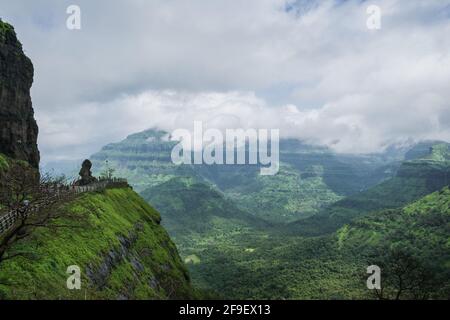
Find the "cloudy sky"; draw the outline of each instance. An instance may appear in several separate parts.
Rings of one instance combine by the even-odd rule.
[[[153,127],[171,131],[177,128],[192,129],[194,120],[204,120],[209,127],[228,128],[280,128],[280,135],[328,145],[340,152],[372,152],[382,150],[386,145],[406,140],[439,139],[450,140],[450,0],[309,1],[305,0],[119,0],[115,1],[99,0],[0,0],[0,17],[14,25],[25,50],[35,64],[35,79],[32,94],[36,115],[40,128],[39,144],[44,161],[87,157],[105,144],[123,139],[129,134]],[[67,30],[67,7],[73,3],[81,7],[81,30]],[[377,5],[381,10],[381,30],[370,30],[367,26],[369,5]]]

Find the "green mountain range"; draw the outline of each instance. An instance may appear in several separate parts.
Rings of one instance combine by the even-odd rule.
[[[129,137],[123,141],[107,146],[91,157],[98,167],[113,166],[121,176],[127,176],[146,200],[161,212],[162,222],[172,236],[189,268],[195,285],[229,298],[330,299],[377,298],[365,285],[366,269],[374,252],[394,252],[399,247],[406,250],[400,252],[432,272],[441,281],[448,279],[445,268],[449,264],[444,252],[448,249],[448,211],[442,211],[439,203],[448,203],[449,167],[449,144],[437,141],[424,142],[406,147],[390,147],[384,153],[364,155],[336,154],[324,147],[307,145],[297,140],[282,140],[280,144],[280,173],[272,177],[260,176],[258,166],[174,166],[170,160],[170,152],[173,146],[165,132],[149,130]],[[441,298],[448,294],[444,286],[441,290],[431,285],[426,297]],[[406,221],[403,213],[411,208],[422,208],[424,221],[419,222],[419,215],[413,215]],[[425,236],[416,239],[420,244],[411,242],[411,233],[434,234],[430,240]],[[432,254],[444,257],[430,266],[425,262]],[[395,297],[395,282],[385,293],[388,298]],[[368,226],[377,226],[380,240],[375,241],[374,232]],[[414,298],[417,291],[401,293],[406,298]],[[433,213],[434,207],[438,207],[439,219]],[[433,227],[428,220],[439,223]],[[388,255],[380,264],[390,260]]]
[[[290,222],[317,214],[324,207],[337,201],[346,196],[357,193],[393,176],[399,164],[400,157],[396,154],[387,153],[380,155],[339,155],[324,147],[307,145],[297,140],[288,139],[280,141],[280,173],[269,177],[260,175],[258,165],[212,165],[187,165],[177,166],[172,163],[170,156],[172,149],[176,143],[169,140],[169,133],[155,130],[148,130],[141,133],[131,135],[121,142],[107,145],[91,157],[98,174],[102,171],[106,164],[115,167],[117,176],[126,176],[138,192],[167,181],[174,177],[190,177],[215,187],[229,197],[242,210],[271,222]]]
[[[397,170],[395,176],[369,189],[348,197],[333,204],[321,212],[317,215],[306,220],[294,222],[289,226],[294,234],[318,235],[334,231],[339,226],[350,221],[354,218],[371,212],[383,209],[391,209],[401,207],[426,195],[442,188],[450,184],[450,177],[449,144],[445,143],[428,144],[427,153],[423,153],[425,144],[421,143],[406,154],[406,159]],[[419,156],[415,160],[412,155]]]

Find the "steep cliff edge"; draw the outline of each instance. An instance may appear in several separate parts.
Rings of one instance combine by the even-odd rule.
[[[29,58],[25,56],[21,45],[12,26],[0,20],[0,152],[14,159],[26,161],[36,168],[38,168],[40,156],[37,145],[38,127],[34,118],[34,114],[30,94],[30,89],[32,85],[34,69],[32,63]]]
[[[71,212],[77,215],[82,228],[64,228],[58,229],[46,228],[36,229],[31,236],[15,244],[10,252],[21,252],[20,256],[4,261],[0,264],[0,299],[191,299],[197,296],[191,286],[188,273],[179,256],[176,248],[164,229],[159,224],[160,218],[159,213],[152,208],[132,190],[127,188],[120,188],[84,194],[67,205]],[[81,290],[69,290],[66,285],[68,277],[67,268],[74,265],[79,267],[81,274]],[[67,218],[53,223],[61,225],[70,224]]]

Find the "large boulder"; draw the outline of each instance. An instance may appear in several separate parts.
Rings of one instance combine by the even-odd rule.
[[[92,164],[90,160],[86,160],[82,163],[82,167],[79,173],[79,174],[81,178],[76,182],[76,185],[81,186],[90,185],[88,184],[94,183],[98,181],[97,178],[93,177],[92,174],[91,167],[92,169]]]

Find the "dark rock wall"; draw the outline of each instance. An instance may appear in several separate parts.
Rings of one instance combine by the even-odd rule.
[[[32,85],[34,69],[30,59],[26,57],[18,40],[12,26],[0,20],[0,152],[12,158],[26,161],[38,169],[40,156],[37,145],[38,127],[34,118],[34,114],[30,94],[30,90]]]

